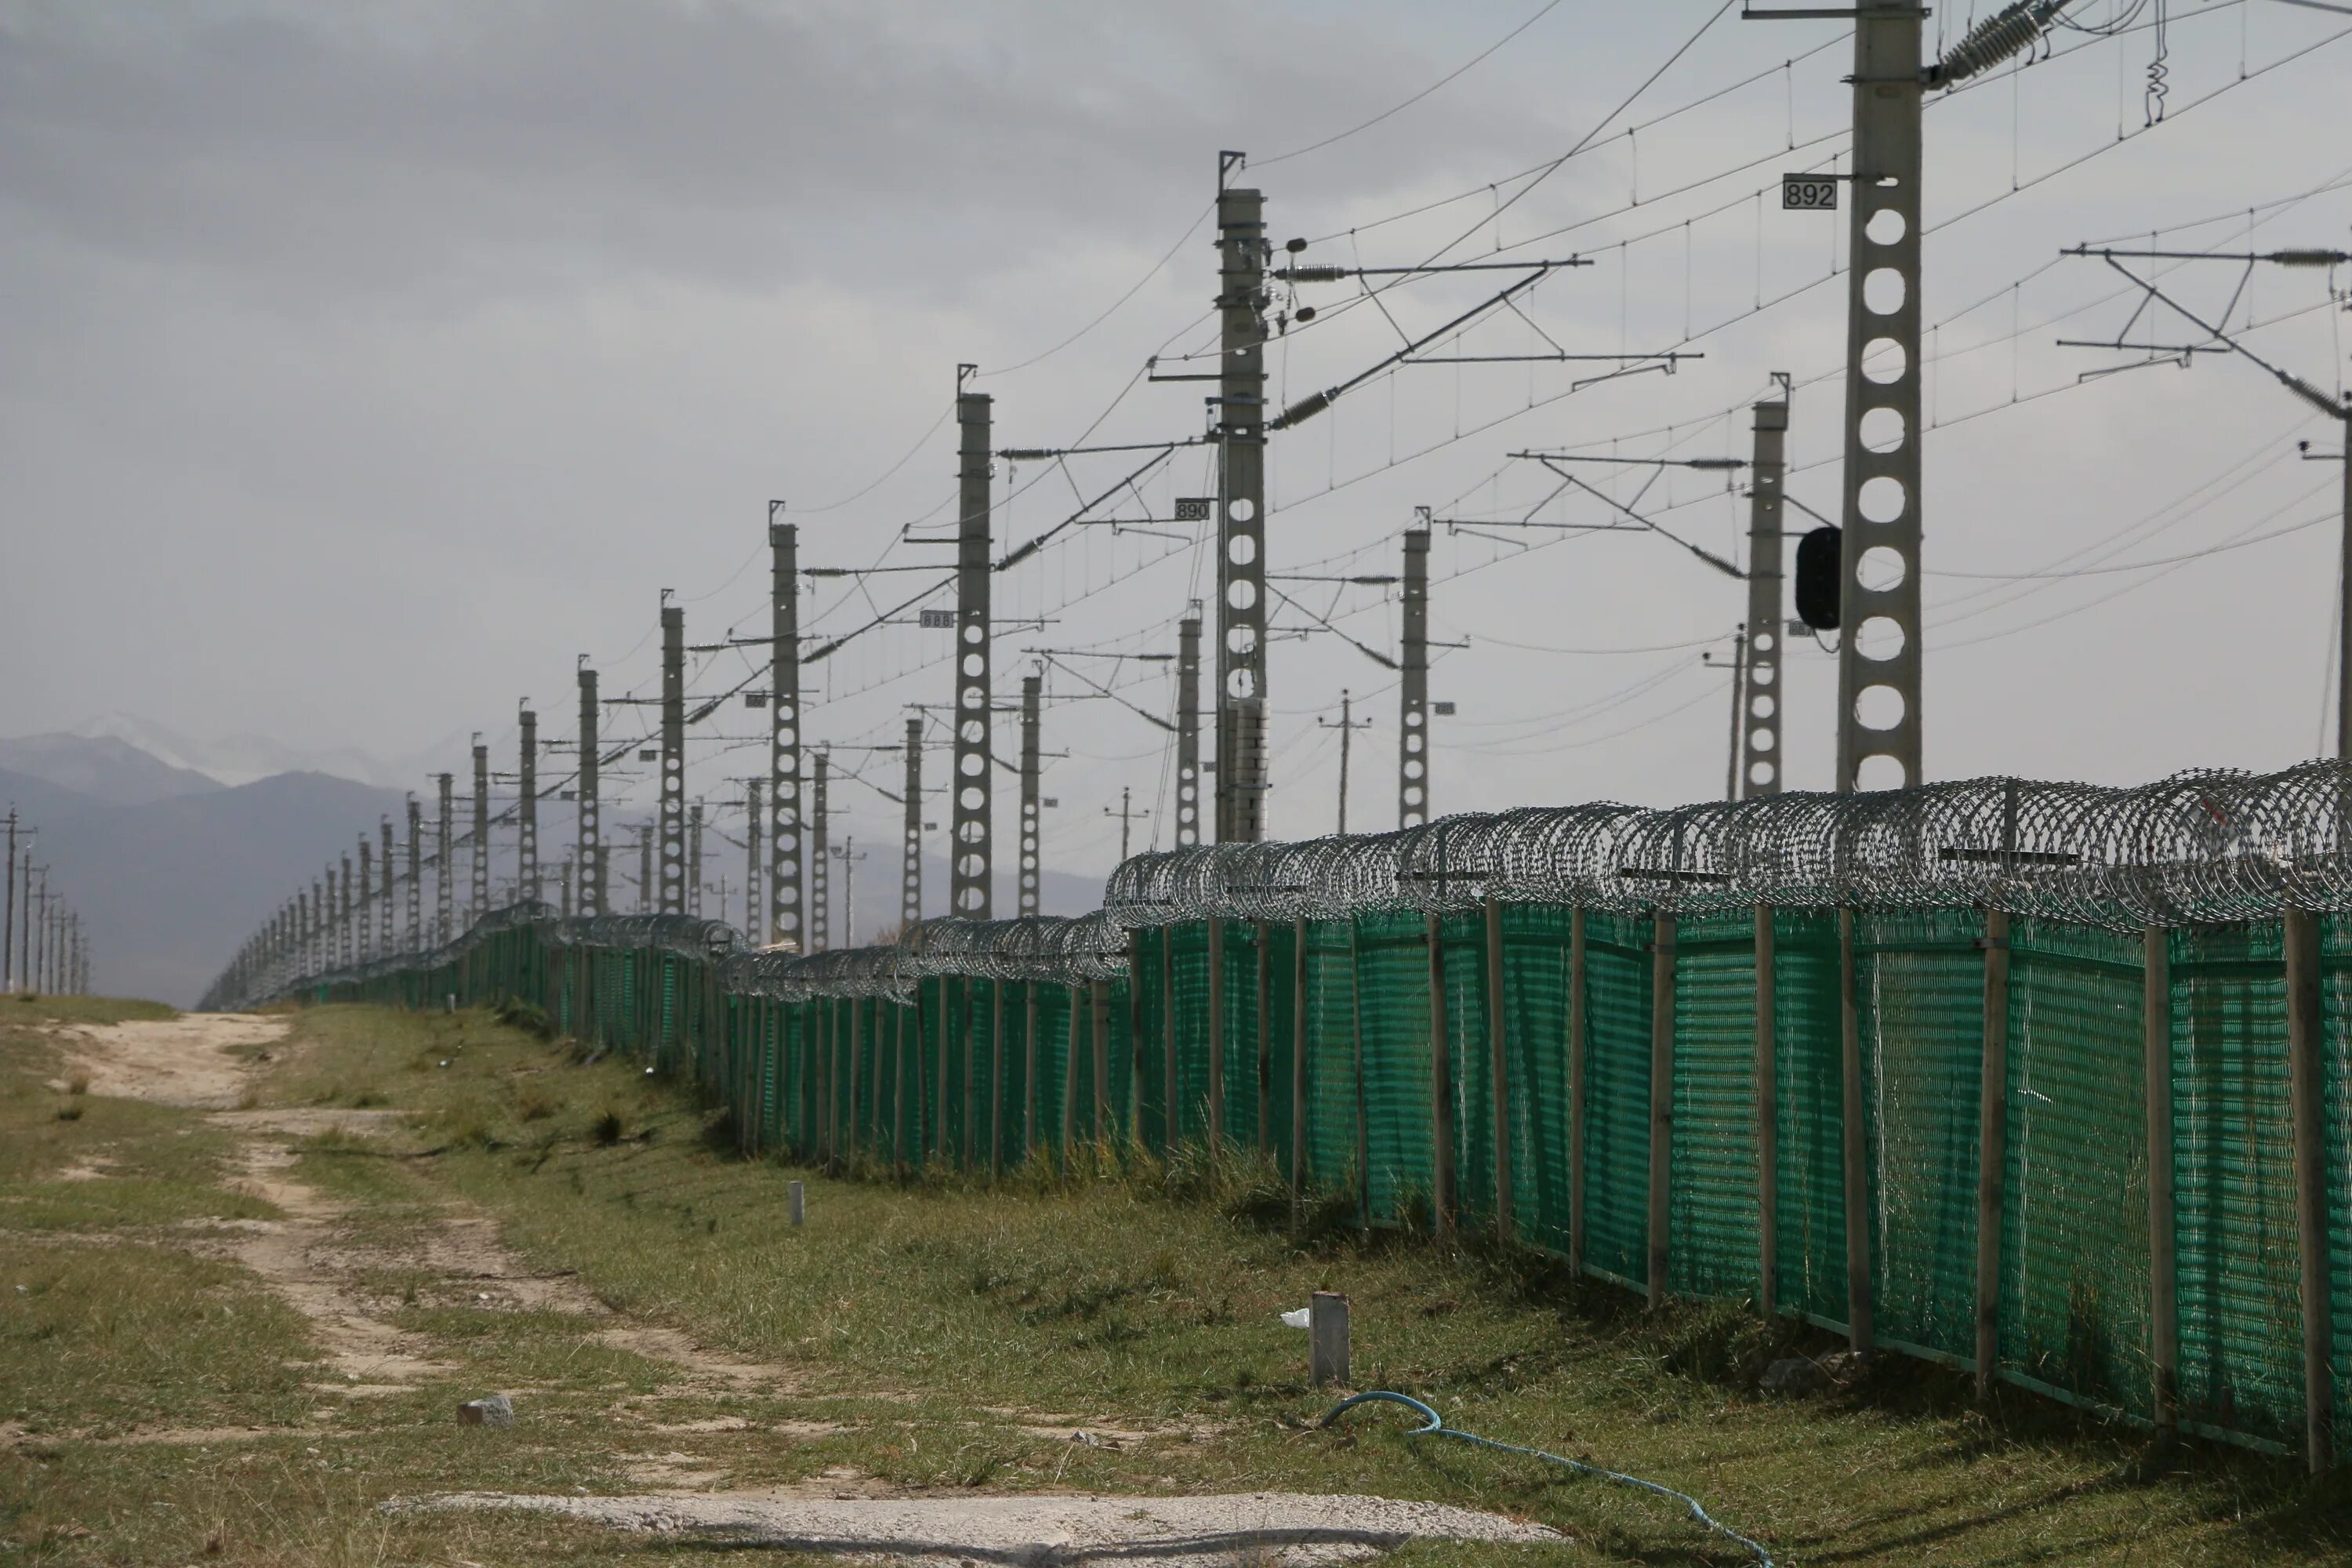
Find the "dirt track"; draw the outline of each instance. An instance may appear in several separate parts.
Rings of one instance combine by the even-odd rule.
[[[254,1070],[254,1061],[234,1053],[240,1047],[268,1045],[281,1039],[290,1027],[287,1019],[247,1015],[191,1013],[168,1020],[78,1026],[65,1033],[69,1071],[88,1075],[89,1093],[190,1108],[226,1109],[240,1105]]]

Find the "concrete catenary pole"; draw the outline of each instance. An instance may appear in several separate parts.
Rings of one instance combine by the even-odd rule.
[[[379,830],[381,866],[379,891],[377,933],[378,952],[388,957],[394,952],[394,912],[396,880],[394,868],[394,831],[390,815],[381,816]]]
[[[1782,694],[1780,680],[1786,598],[1783,584],[1783,484],[1790,403],[1784,380],[1781,398],[1754,404],[1748,576],[1748,592],[1745,665],[1736,679],[1742,693],[1738,748],[1738,799],[1757,799],[1777,795],[1783,788]]]
[[[922,891],[921,845],[922,719],[918,715],[906,720],[902,852],[901,906],[902,929],[909,929],[921,919]]]
[[[960,522],[958,553],[950,857],[950,912],[974,920],[990,919],[993,910],[992,799],[991,560],[991,468],[992,398],[963,390],[978,367],[959,364],[956,408],[960,439]]]
[[[537,902],[541,893],[537,845],[537,717],[535,711],[527,706],[519,710],[518,834],[518,883],[515,895],[518,901]]]
[[[1020,848],[1018,879],[1018,913],[1025,919],[1041,913],[1042,803],[1041,793],[1041,676],[1024,677],[1022,688],[1020,773]]]
[[[772,521],[779,503],[772,503],[770,535],[772,557],[771,734],[768,942],[806,952],[808,943],[803,872],[800,651],[797,620],[797,527]]]
[[[489,878],[490,831],[488,749],[477,733],[473,749],[472,844],[470,897],[467,919],[468,924],[482,918],[490,908]]]
[[[1401,828],[1423,826],[1431,816],[1428,675],[1428,570],[1431,532],[1427,528],[1414,528],[1404,532],[1402,612],[1398,803],[1398,822]]]
[[[363,834],[358,839],[358,917],[356,931],[356,959],[364,963],[373,957],[373,933],[375,922],[373,899],[375,883],[372,843]]]
[[[1853,137],[1844,422],[1837,789],[1916,785],[1922,782],[1921,643],[1920,282],[1922,137],[1922,10],[1915,0],[1860,0],[1854,16]],[[1872,554],[1872,575],[1890,585],[1869,587],[1862,576],[1864,554]]]
[[[814,758],[812,785],[809,856],[811,952],[830,949],[830,873],[828,848],[829,814],[827,795],[829,755],[820,749]]]
[[[1177,673],[1177,763],[1175,845],[1180,848],[1200,844],[1201,779],[1200,647],[1202,621],[1196,614],[1180,621]]]
[[[606,885],[601,821],[600,781],[601,761],[599,678],[597,671],[583,665],[578,670],[578,726],[574,858],[577,866],[577,910],[582,916],[591,918],[606,914]]]
[[[437,776],[439,815],[436,857],[436,944],[446,944],[453,937],[454,777],[445,772]]]
[[[697,798],[688,808],[687,896],[686,912],[699,918],[703,910],[703,835],[706,803]]]
[[[1220,153],[1218,208],[1220,277],[1216,300],[1221,324],[1220,386],[1215,427],[1220,458],[1216,737],[1218,842],[1256,842],[1263,838],[1266,787],[1266,602],[1265,567],[1265,270],[1268,258],[1261,191],[1224,187],[1225,177],[1244,163],[1242,153]]]
[[[761,782],[756,779],[746,782],[746,844],[747,857],[743,931],[755,945],[761,941],[763,904],[761,879],[763,869],[762,843],[763,814],[763,793]]]
[[[638,826],[639,868],[638,872],[636,910],[639,914],[656,912],[657,900],[655,868],[655,844],[656,826],[649,822]]]
[[[687,911],[685,814],[684,609],[664,603],[660,612],[662,644],[662,685],[659,759],[658,854],[659,909],[662,913],[679,914]]]
[[[406,867],[407,870],[406,944],[411,952],[421,951],[425,943],[422,918],[422,805],[412,793],[406,799]]]

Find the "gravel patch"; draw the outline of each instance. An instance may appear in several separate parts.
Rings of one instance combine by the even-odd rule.
[[[845,1500],[803,1498],[768,1492],[596,1497],[473,1492],[388,1501],[387,1511],[519,1510],[558,1515],[637,1531],[704,1534],[737,1544],[813,1552],[1067,1568],[1147,1560],[1157,1568],[1231,1568],[1236,1561],[1301,1565],[1361,1561],[1421,1538],[1534,1543],[1565,1539],[1549,1527],[1445,1505],[1364,1496],[1261,1493],[1197,1497],[956,1497]]]

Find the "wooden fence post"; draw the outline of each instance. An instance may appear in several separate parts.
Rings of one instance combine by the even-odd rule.
[[[962,1030],[964,1070],[962,1136],[959,1144],[960,1163],[970,1169],[977,1165],[976,1151],[982,1136],[979,1106],[979,1072],[977,1052],[978,1027],[973,979],[962,976],[958,982],[962,1005]]]
[[[1676,920],[1662,912],[1654,917],[1652,947],[1653,970],[1646,1289],[1647,1308],[1654,1310],[1665,1299],[1670,1256],[1671,1183],[1674,1114],[1673,1102],[1675,1026],[1675,1010]]]
[[[1587,1238],[1585,1153],[1587,1107],[1587,914],[1580,904],[1570,910],[1567,994],[1568,1025],[1569,1125],[1568,1132],[1570,1261],[1571,1275],[1582,1276]]]
[[[1003,981],[1000,978],[992,981],[992,1005],[990,1105],[990,1141],[989,1167],[992,1178],[1001,1175],[1003,1143],[1005,1039]]]
[[[2307,1468],[2317,1475],[2331,1464],[2333,1401],[2331,1309],[2326,1227],[2326,1184],[2322,1056],[2324,1028],[2319,924],[2315,914],[2290,906],[2284,913],[2288,1063],[2296,1208],[2300,1247]]]
[[[1845,1242],[1848,1273],[1849,1342],[1853,1351],[1868,1352],[1874,1342],[1864,1119],[1865,1115],[1858,994],[1858,959],[1853,910],[1839,909],[1843,1182]]]
[[[1255,1144],[1262,1152],[1271,1153],[1276,1146],[1271,1124],[1271,1094],[1272,1074],[1270,932],[1267,921],[1255,921],[1256,981],[1255,1026],[1256,1041],[1256,1090]]]
[[[2001,1248],[2006,1170],[2005,1166],[2011,915],[1994,908],[1985,915],[1979,1119],[1975,1299],[1975,1392],[1979,1400],[1989,1396],[1998,1359],[2002,1265]]]
[[[1360,946],[1356,918],[1349,915],[1349,963],[1355,1121],[1354,1153],[1362,1226],[1369,1230],[1371,1223],[1371,1178],[1370,1165],[1367,1090],[1363,1038],[1360,973]]]
[[[1494,1139],[1493,1169],[1496,1234],[1505,1244],[1516,1240],[1509,1085],[1508,1037],[1503,927],[1500,902],[1491,895],[1485,900],[1485,929],[1486,951],[1486,1008],[1490,1050],[1489,1082]]]
[[[1024,983],[1024,1163],[1034,1161],[1039,1141],[1040,1097],[1038,1080],[1038,1054],[1036,981]]]
[[[1451,1054],[1442,917],[1433,912],[1424,916],[1424,931],[1427,952],[1431,1031],[1429,1046],[1432,1102],[1433,1236],[1443,1241],[1452,1235],[1456,1200]]]
[[[1759,903],[1754,910],[1754,934],[1757,984],[1756,1071],[1759,1283],[1758,1303],[1767,1320],[1778,1314],[1777,1260],[1778,1121],[1776,941],[1775,916],[1771,905]]]
[[[1076,1075],[1080,1061],[1080,1026],[1083,1008],[1081,988],[1073,984],[1066,987],[1068,1017],[1066,1036],[1060,1120],[1060,1149],[1062,1172],[1066,1177],[1074,1168],[1073,1151],[1076,1115]]]
[[[1208,949],[1208,1079],[1207,1131],[1209,1157],[1213,1170],[1222,1158],[1223,1142],[1225,1008],[1223,933],[1222,918],[1212,914],[1206,921]]]
[[[1289,1189],[1293,1202],[1294,1224],[1301,1220],[1300,1205],[1307,1165],[1308,1024],[1310,1001],[1308,984],[1308,923],[1303,917],[1293,921],[1293,984],[1291,1086],[1292,1089]]]
[[[1181,1141],[1180,1079],[1176,1024],[1172,988],[1172,926],[1160,927],[1160,1020],[1163,1062],[1163,1157],[1171,1155]]]
[[[1108,983],[1097,978],[1087,983],[1094,1083],[1092,1137],[1099,1152],[1108,1137],[1109,1100],[1108,1083],[1110,1002]]]
[[[2150,1315],[2153,1411],[2159,1433],[2178,1429],[2179,1331],[2177,1275],[2176,1179],[2174,1151],[2168,931],[2152,925],[2144,931],[2144,1078],[2149,1173]]]
[[[845,1106],[845,1120],[846,1127],[845,1147],[848,1155],[854,1159],[859,1148],[858,1093],[865,1033],[861,1018],[862,1005],[867,999],[853,997],[847,1000],[848,1018],[848,1062],[846,1077],[847,1089]]]

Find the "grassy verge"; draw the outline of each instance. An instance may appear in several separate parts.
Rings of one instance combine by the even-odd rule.
[[[1544,1259],[1387,1237],[1293,1239],[1251,1173],[1148,1172],[1083,1186],[846,1181],[732,1157],[715,1115],[626,1062],[593,1062],[482,1014],[407,1016],[340,1006],[306,1013],[258,1085],[264,1106],[395,1111],[394,1138],[331,1131],[300,1141],[293,1175],[337,1205],[336,1247],[391,1260],[458,1220],[485,1215],[533,1268],[601,1302],[595,1314],[482,1300],[446,1268],[385,1261],[349,1270],[377,1312],[442,1369],[373,1399],[332,1397],[302,1322],[234,1266],[166,1251],[164,1213],[232,1210],[201,1115],[91,1101],[122,1170],[181,1184],[178,1210],[148,1206],[128,1173],[79,1182],[96,1206],[67,1226],[0,1205],[0,1410],[37,1434],[0,1452],[0,1563],[188,1562],[217,1539],[227,1561],[579,1563],[709,1555],[719,1543],[618,1536],[540,1519],[379,1513],[382,1500],[451,1489],[620,1491],[664,1486],[1171,1492],[1277,1489],[1385,1492],[1534,1516],[1572,1534],[1553,1550],[1411,1548],[1402,1563],[1727,1563],[1742,1560],[1659,1502],[1505,1456],[1402,1436],[1402,1411],[1361,1411],[1337,1433],[1313,1429],[1329,1399],[1304,1386],[1304,1336],[1276,1320],[1319,1287],[1353,1297],[1357,1381],[1430,1399],[1455,1426],[1572,1455],[1688,1489],[1793,1563],[2291,1563],[2343,1561],[2352,1543],[2342,1482],[2310,1488],[2285,1467],[2227,1450],[2147,1455],[2143,1439],[2016,1394],[1976,1409],[1958,1379],[1903,1363],[1873,1387],[1794,1403],[1758,1396],[1755,1372],[1803,1339],[1721,1308],[1644,1317],[1619,1292],[1573,1286]],[[489,1387],[514,1392],[522,1423],[506,1434],[456,1428],[449,1406]],[[167,1424],[202,1429],[251,1423],[258,1439],[170,1445],[121,1440]],[[47,1068],[11,1045],[0,1120]],[[0,1122],[0,1160],[18,1160],[6,1134],[56,1136],[28,1110]],[[786,1176],[809,1183],[809,1226],[782,1223]],[[5,1170],[32,1176],[79,1157],[68,1140]],[[27,1093],[54,1123],[58,1090]]]
[[[2281,1465],[2218,1449],[2149,1458],[2143,1438],[2016,1394],[1978,1410],[1956,1378],[1903,1363],[1870,1389],[1797,1404],[1759,1397],[1753,1376],[1789,1340],[1729,1310],[1689,1308],[1645,1321],[1617,1291],[1570,1286],[1546,1261],[1384,1238],[1302,1244],[1247,1216],[1268,1207],[1243,1179],[1171,1202],[1150,1179],[992,1192],[972,1184],[835,1181],[809,1172],[811,1225],[799,1233],[782,1226],[782,1170],[731,1158],[691,1102],[623,1062],[575,1065],[562,1051],[488,1021],[325,1012],[305,1025],[335,1044],[311,1057],[319,1080],[412,1107],[445,1152],[416,1174],[501,1216],[509,1240],[533,1258],[572,1270],[617,1310],[681,1326],[740,1355],[790,1365],[849,1430],[802,1447],[783,1473],[851,1468],[898,1484],[1202,1490],[1269,1487],[1383,1491],[1521,1511],[1582,1532],[1603,1560],[1685,1561],[1698,1538],[1665,1508],[1511,1458],[1401,1437],[1393,1416],[1370,1411],[1344,1435],[1307,1429],[1328,1402],[1303,1384],[1304,1337],[1276,1320],[1318,1288],[1346,1290],[1355,1301],[1357,1381],[1428,1398],[1456,1426],[1650,1476],[1693,1491],[1804,1562],[2303,1562],[2352,1551],[2340,1484],[2312,1489]],[[1112,1434],[1100,1447],[1066,1440],[1073,1427]]]

